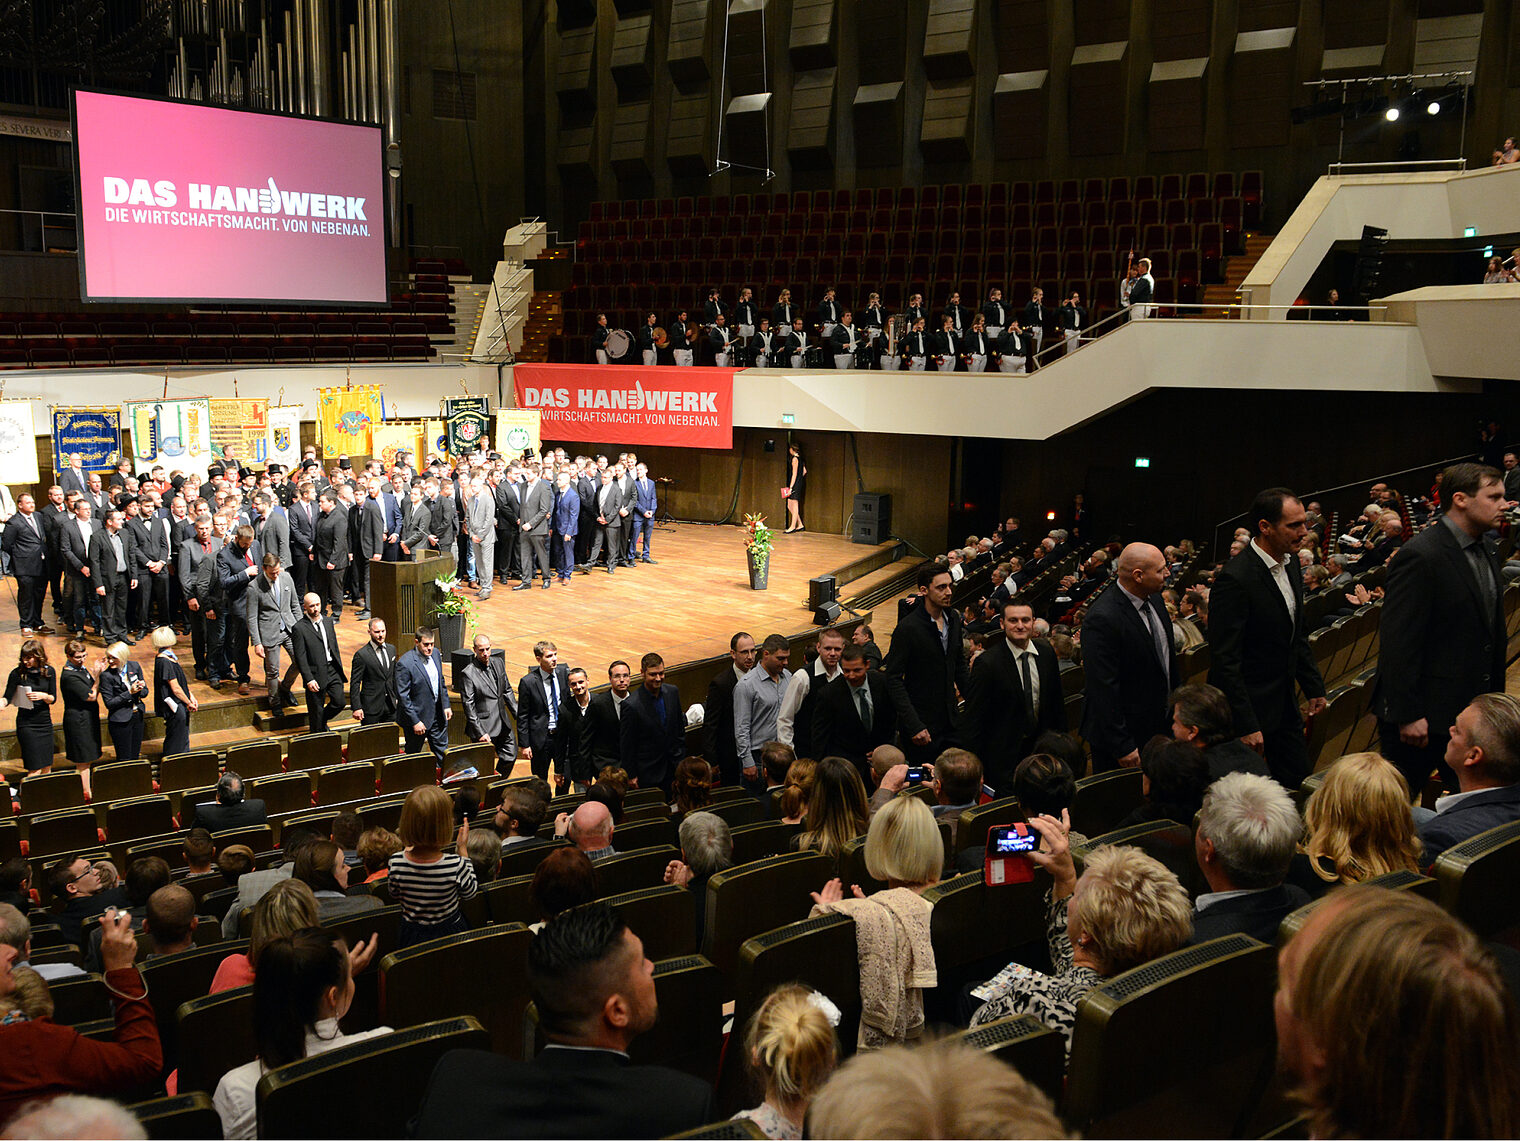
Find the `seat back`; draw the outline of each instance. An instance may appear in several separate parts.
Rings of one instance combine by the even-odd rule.
[[[252,986],[245,986],[187,1000],[176,1010],[177,1032],[180,1050],[178,1088],[180,1092],[200,1091],[214,1092],[222,1074],[257,1057],[258,1049],[254,1033]]]
[[[662,818],[646,820],[619,825],[613,832],[613,846],[620,853],[632,852],[640,849],[661,846],[678,846],[678,828],[667,812]]]
[[[360,761],[372,761],[391,756],[397,752],[399,747],[399,728],[393,721],[355,726],[348,732],[346,758],[349,763]]]
[[[1439,881],[1408,870],[1401,870],[1368,879],[1364,884],[1395,890],[1410,891],[1434,902],[1439,902]],[[1313,911],[1330,896],[1326,895],[1314,900],[1292,912],[1284,918],[1279,926],[1276,945],[1283,946],[1300,931]]]
[[[55,1007],[53,1020],[56,1024],[71,1026],[98,1019],[112,1017],[111,1003],[101,975],[91,973],[86,976],[50,981],[49,988]]]
[[[342,763],[341,738],[335,731],[301,734],[291,738],[288,744],[286,762],[286,771],[293,772],[299,770],[319,768]]]
[[[398,948],[402,910],[398,904],[364,911],[329,921],[325,926],[337,933],[342,934],[351,948],[359,940],[376,939],[378,952],[383,955]]]
[[[95,813],[91,808],[79,807],[44,813],[26,820],[30,857],[53,855],[98,846],[100,842]]]
[[[635,1064],[664,1066],[690,1074],[709,1084],[716,1080],[722,1047],[723,1027],[722,979],[716,968],[701,955],[692,954],[655,961],[654,978],[660,1016],[654,1028],[639,1036],[630,1046],[630,1057]]]
[[[625,796],[624,805],[625,809],[633,807],[654,804],[664,804],[666,800],[664,791],[657,787],[650,787],[631,790]]]
[[[330,766],[315,770],[317,804],[332,805],[350,801],[368,799],[376,794],[374,769],[371,764],[360,762]]]
[[[273,848],[273,830],[269,824],[250,826],[213,833],[213,839],[219,851],[229,845],[242,844],[247,846],[257,853]]]
[[[663,873],[670,862],[679,858],[679,851],[670,845],[646,848],[596,861],[594,865],[598,886],[598,899],[663,883]]]
[[[430,752],[424,751],[415,754],[391,757],[381,764],[380,789],[381,794],[406,793],[416,786],[437,783],[435,759]]]
[[[806,918],[811,908],[810,892],[818,891],[835,873],[834,862],[814,850],[787,853],[716,873],[709,879],[702,954],[732,979],[743,942],[751,937]]]
[[[468,744],[450,746],[445,752],[444,766],[445,772],[457,772],[470,767],[475,768],[479,776],[495,776],[497,756],[493,745],[476,741]]]
[[[1242,935],[1231,935],[1177,951],[1121,974],[1089,993],[1078,1005],[1070,1058],[1064,1116],[1071,1126],[1088,1136],[1129,1136],[1154,1132],[1156,1121],[1168,1121],[1168,1131],[1180,1136],[1237,1136],[1255,1109],[1275,1062],[1276,1041],[1272,1007],[1276,980],[1275,950]],[[1164,1028],[1165,1049],[1158,1049],[1158,1028]]]
[[[447,936],[388,954],[380,961],[380,1015],[382,1023],[397,1028],[421,1025],[434,1020],[469,1015],[490,1034],[491,1050],[515,1060],[523,1057],[523,1014],[529,1000],[527,985],[527,954],[532,935],[524,925],[513,923]]]
[[[518,922],[526,925],[536,922],[540,918],[531,896],[532,874],[507,879],[503,877],[485,885],[481,889],[488,921],[496,924]]]
[[[202,1138],[218,1136],[222,1129],[221,1120],[209,1095],[205,1092],[198,1091],[139,1102],[127,1107],[137,1118],[147,1135],[155,1141],[195,1141]]]
[[[797,832],[797,826],[784,824],[778,820],[766,820],[730,829],[733,844],[732,859],[735,866],[778,854],[785,850],[790,836]]]
[[[1033,1016],[1025,1014],[1009,1016],[951,1035],[953,1041],[995,1056],[1011,1066],[1050,1097],[1058,1105],[1063,1094],[1066,1063],[1064,1040],[1060,1034],[1046,1026]]]
[[[219,964],[230,954],[246,953],[248,945],[245,940],[218,943],[140,962],[139,967],[156,1017],[166,1073],[175,1068],[179,1062],[178,1012],[181,1005],[193,999],[206,995]]]
[[[22,778],[19,791],[21,808],[24,813],[30,814],[83,806],[85,802],[82,780],[77,771],[59,772],[37,772],[26,775]]]
[[[266,776],[270,776],[283,771],[283,758],[280,742],[276,740],[247,742],[231,746],[226,751],[225,769],[236,773],[245,780],[251,780]]]
[[[174,823],[168,795],[157,794],[110,802],[106,807],[106,827],[108,839],[112,844],[167,833],[173,829]]]
[[[1074,851],[1073,855],[1080,868],[1087,853],[1106,845],[1122,845],[1137,848],[1156,859],[1175,875],[1191,897],[1207,892],[1209,888],[1198,865],[1192,829],[1169,819],[1143,823],[1089,838],[1088,842]]]
[[[249,799],[263,799],[268,816],[297,811],[311,807],[311,782],[309,774],[303,771],[271,775],[249,783]]]
[[[1120,822],[1142,803],[1142,774],[1137,767],[1108,771],[1078,780],[1070,809],[1070,816],[1073,829],[1087,836],[1096,836],[1116,828]]]
[[[464,1017],[431,1022],[341,1047],[270,1071],[261,1078],[256,1091],[258,1137],[267,1139],[342,1138],[393,1137],[417,1112],[433,1069],[443,1055],[453,1049],[490,1049],[491,1037],[476,1019]],[[364,1091],[361,1097],[353,1096],[359,1087]]]
[[[645,956],[654,961],[696,955],[697,935],[695,929],[695,901],[691,891],[679,885],[661,885],[605,897],[602,901],[619,911],[628,927],[643,941]]]
[[[766,808],[758,801],[746,794],[740,798],[721,800],[716,800],[705,809],[723,819],[732,827],[755,823],[766,819]]]
[[[160,790],[165,793],[216,784],[220,773],[220,764],[218,754],[211,750],[197,750],[163,757],[159,765],[158,777]]]
[[[556,840],[550,844],[529,843],[512,845],[503,849],[501,866],[498,872],[498,879],[502,880],[532,875],[543,860],[557,848],[569,846],[567,841]]]
[[[92,795],[96,803],[111,801],[150,794],[154,791],[150,763],[140,760],[93,766],[90,771]]]
[[[851,888],[857,886],[866,894],[872,894],[887,887],[886,883],[872,876],[866,866],[865,853],[866,837],[860,836],[847,842],[840,857],[838,868],[842,886],[848,895]]]
[[[1516,898],[1514,886],[1520,873],[1520,821],[1514,821],[1484,832],[1446,850],[1435,862],[1434,874],[1439,886],[1439,902],[1444,909],[1484,936],[1506,931],[1520,922],[1520,899]]]
[[[962,811],[956,823],[954,845],[956,854],[967,848],[985,849],[988,831],[992,827],[1003,827],[1026,820],[1024,811],[1016,797],[1003,797]]]

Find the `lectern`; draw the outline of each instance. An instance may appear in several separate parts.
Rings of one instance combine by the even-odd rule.
[[[371,616],[385,621],[388,639],[402,652],[411,648],[410,637],[419,626],[435,627],[437,623],[433,611],[441,596],[433,584],[438,578],[453,575],[456,560],[451,552],[424,557],[421,561],[371,562],[369,569],[369,599]]]

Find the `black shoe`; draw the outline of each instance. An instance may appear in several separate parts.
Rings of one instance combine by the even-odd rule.
[[[642,562],[654,565],[658,562],[650,557],[650,556],[646,555],[642,557]]]
[[[205,681],[207,678],[207,674],[205,670],[201,669],[196,669],[194,672],[195,679],[199,681]]]
[[[514,591],[523,591],[532,589],[533,585],[531,581],[525,581],[510,589]]]
[[[137,644],[138,638],[129,635],[121,639],[123,643],[130,646]]]
[[[209,680],[208,682],[209,687],[214,691],[220,692],[224,684],[222,680],[218,679]]]
[[[356,611],[356,617],[362,619],[366,619],[370,617],[370,611],[367,609]]]
[[[551,579],[545,578],[542,583],[542,589],[549,589],[551,586]]]

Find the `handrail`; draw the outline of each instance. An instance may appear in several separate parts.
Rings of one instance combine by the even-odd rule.
[[[1463,171],[1467,169],[1467,158],[1458,158],[1392,161],[1380,162],[1335,162],[1328,164],[1327,173],[1333,175],[1347,173],[1354,169],[1361,169],[1371,172],[1415,167],[1430,168],[1447,168]]]

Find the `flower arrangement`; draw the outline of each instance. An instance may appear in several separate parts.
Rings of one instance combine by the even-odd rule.
[[[773,530],[767,526],[764,515],[754,514],[745,514],[743,524],[745,549],[753,566],[758,569],[765,565],[772,549],[773,541]]]
[[[453,616],[463,616],[472,630],[476,624],[475,615],[472,601],[465,593],[456,574],[438,577],[434,582],[443,597],[434,605],[432,613],[438,617]]]

